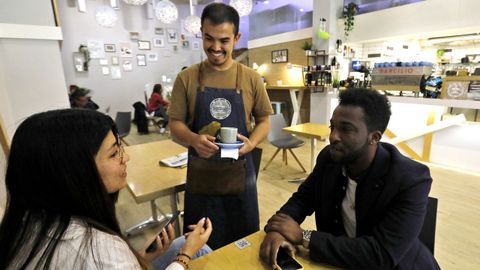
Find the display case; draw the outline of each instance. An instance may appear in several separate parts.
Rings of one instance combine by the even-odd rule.
[[[314,55],[307,55],[307,66],[303,66],[303,70],[304,86],[311,87],[313,92],[324,91],[327,86],[331,86],[332,82],[331,67],[328,62],[329,53],[328,55],[325,50],[317,50]]]
[[[442,64],[437,64],[436,67],[436,71],[438,74],[447,75],[450,71],[450,73],[454,73],[454,75],[461,75],[461,73],[468,73],[464,75],[468,75],[470,74],[475,75],[480,75],[480,63],[446,63]]]
[[[432,66],[413,66],[411,67],[378,67],[374,68],[371,75],[372,79],[371,83],[373,88],[379,90],[386,90],[409,91],[414,91],[417,96],[420,89],[420,83],[423,75],[429,76],[432,72]]]
[[[480,76],[446,76],[442,85],[442,89],[441,98],[448,99],[467,99],[480,100]]]

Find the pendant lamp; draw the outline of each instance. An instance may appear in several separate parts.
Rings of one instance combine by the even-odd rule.
[[[196,16],[192,0],[190,0],[190,16],[188,16],[185,20],[185,30],[190,33],[194,35],[200,33],[201,23],[201,21],[200,17]]]
[[[97,23],[101,26],[110,28],[114,26],[118,20],[118,16],[113,8],[112,8],[108,6],[101,6],[96,9],[95,15],[95,19]]]
[[[124,3],[131,5],[140,6],[140,5],[144,5],[148,0],[123,0]]]
[[[252,10],[253,6],[253,4],[252,0],[230,0],[230,6],[234,7],[237,11],[238,12],[240,17],[249,15]]]
[[[166,24],[169,24],[175,22],[178,18],[178,10],[174,3],[168,0],[163,0],[159,2],[158,2],[155,7],[155,15],[157,19]]]

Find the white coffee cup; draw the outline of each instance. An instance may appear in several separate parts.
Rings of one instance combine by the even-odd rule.
[[[237,128],[233,127],[221,127],[220,132],[220,139],[222,143],[236,143],[237,141]]]

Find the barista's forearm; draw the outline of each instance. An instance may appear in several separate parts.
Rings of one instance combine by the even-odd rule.
[[[198,135],[190,130],[186,124],[182,121],[173,119],[170,119],[170,123],[169,124],[171,133],[174,138],[187,145],[192,145],[192,144],[194,140]]]

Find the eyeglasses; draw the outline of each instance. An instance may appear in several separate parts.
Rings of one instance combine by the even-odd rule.
[[[115,155],[115,158],[119,159],[121,164],[122,162],[123,164],[123,161],[125,150],[122,144],[120,143],[116,146],[118,146],[118,150]]]

